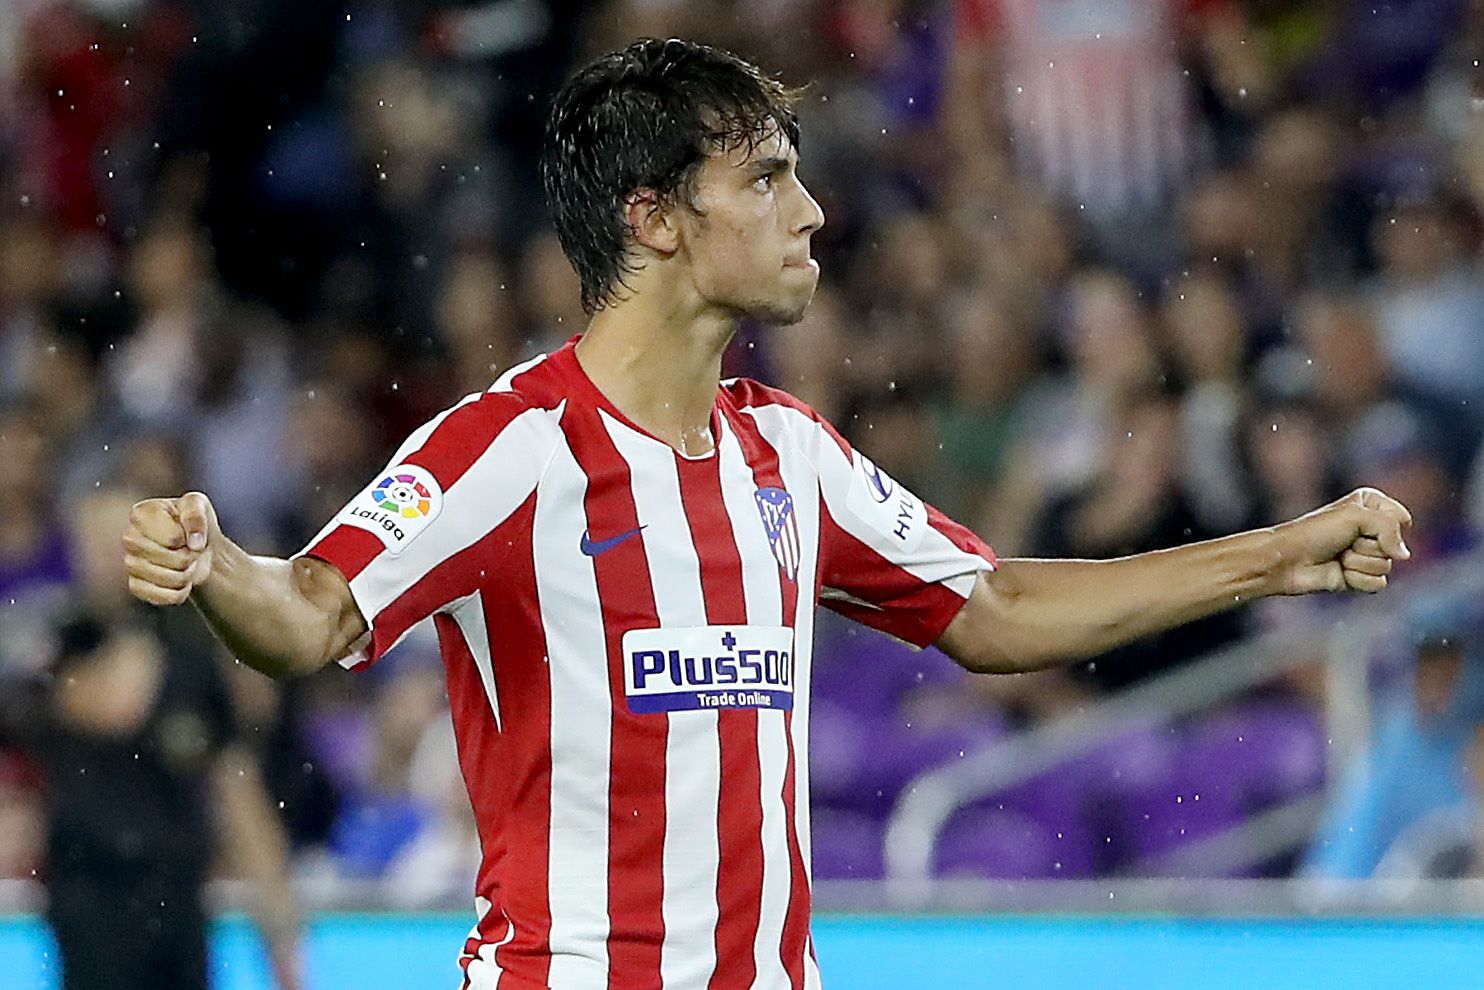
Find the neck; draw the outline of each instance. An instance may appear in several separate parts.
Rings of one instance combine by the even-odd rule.
[[[709,422],[720,377],[722,355],[735,330],[735,318],[696,307],[666,303],[652,294],[636,294],[597,312],[575,350],[580,366],[597,387],[631,421],[686,455],[707,454],[714,446]]]

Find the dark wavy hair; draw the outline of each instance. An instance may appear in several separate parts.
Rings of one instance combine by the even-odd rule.
[[[568,81],[555,98],[545,134],[541,164],[544,189],[561,246],[580,278],[583,308],[590,313],[611,303],[634,266],[627,252],[629,232],[625,217],[625,202],[637,189],[652,189],[664,203],[689,202],[695,174],[707,156],[755,146],[777,127],[795,147],[800,139],[794,105],[799,94],[727,51],[677,39],[644,39],[593,61]]]

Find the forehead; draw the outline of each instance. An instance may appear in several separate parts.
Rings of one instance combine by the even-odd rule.
[[[756,163],[777,159],[797,160],[797,153],[787,135],[774,123],[769,125],[760,138],[752,142],[740,142],[708,156],[705,168],[722,170],[745,168]]]

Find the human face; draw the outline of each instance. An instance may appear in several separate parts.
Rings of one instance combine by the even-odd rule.
[[[709,157],[700,168],[690,206],[681,210],[682,251],[698,294],[707,302],[731,313],[782,326],[800,321],[819,281],[819,264],[810,257],[810,236],[824,224],[823,211],[797,176],[798,153],[777,129],[749,152],[746,147]]]

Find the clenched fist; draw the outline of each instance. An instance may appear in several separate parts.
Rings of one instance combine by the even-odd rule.
[[[203,583],[211,573],[213,548],[220,545],[222,538],[215,512],[207,496],[197,491],[179,497],[148,499],[135,504],[131,510],[129,526],[123,535],[124,558],[130,592],[147,603],[158,605],[178,605],[187,601],[192,589]]]
[[[1413,522],[1410,513],[1401,503],[1375,488],[1361,488],[1323,507],[1276,527],[1283,562],[1277,575],[1277,594],[1294,595],[1331,591],[1377,592],[1385,588],[1394,562],[1411,556],[1403,538],[1403,530]]]

